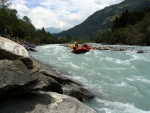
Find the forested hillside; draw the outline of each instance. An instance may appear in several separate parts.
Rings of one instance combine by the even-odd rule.
[[[55,36],[65,36],[69,35],[73,37],[74,38],[83,38],[87,37],[89,38],[96,37],[105,32],[106,31],[110,30],[113,24],[113,22],[116,16],[121,15],[121,13],[127,9],[128,9],[129,12],[131,12],[135,10],[139,10],[147,7],[150,6],[150,0],[125,0],[119,4],[113,5],[105,8],[101,10],[96,12],[85,20],[84,22],[68,30],[58,34]]]
[[[98,43],[115,44],[121,44],[138,45],[150,45],[150,8],[146,8],[148,9],[137,11],[135,11],[131,13],[128,12],[128,10],[124,11],[120,17],[116,17],[111,31],[106,32],[102,35],[99,36],[94,40]]]

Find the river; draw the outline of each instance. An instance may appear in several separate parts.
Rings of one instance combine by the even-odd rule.
[[[144,47],[138,46],[130,47],[132,48],[125,51],[93,50],[84,54],[73,54],[69,48],[61,46],[57,44],[52,45],[39,46],[36,48],[38,52],[30,52],[31,56],[54,68],[59,72],[64,74],[71,78],[72,78],[80,82],[97,95],[99,96],[85,104],[91,107],[99,113],[150,113],[150,47],[146,46]],[[145,52],[140,54],[136,50],[142,50]]]

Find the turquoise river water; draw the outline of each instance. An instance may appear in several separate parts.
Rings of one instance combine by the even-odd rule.
[[[32,56],[46,64],[55,68],[59,72],[64,74],[71,78],[72,78],[80,82],[97,95],[98,97],[86,103],[86,104],[94,109],[98,113],[150,113],[150,47],[146,47],[136,46],[132,47],[126,51],[111,51],[93,50],[84,54],[73,54],[69,48],[61,46],[56,44],[57,45],[51,45],[39,46],[36,48],[39,52],[31,52],[31,56]],[[142,50],[145,52],[140,54],[136,50]]]

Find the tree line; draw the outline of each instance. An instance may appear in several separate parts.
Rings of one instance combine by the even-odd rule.
[[[150,45],[150,9],[149,7],[143,10],[133,11],[135,12],[130,12],[127,10],[124,11],[120,17],[116,17],[114,21],[113,26],[111,30],[104,33],[100,36],[94,38],[95,42],[99,43],[114,44],[121,44],[138,45]]]
[[[52,35],[52,34],[45,31],[44,27],[40,29],[36,29],[34,25],[32,23],[30,19],[26,16],[25,15],[22,19],[18,18],[17,11],[16,9],[11,9],[9,8],[11,4],[9,1],[10,0],[0,0],[0,36],[2,36],[8,38],[16,38],[22,40],[28,41],[32,43],[39,44],[48,44],[61,43],[65,43],[63,42],[69,41],[70,37],[67,41],[67,37],[65,39],[63,38],[57,38]]]

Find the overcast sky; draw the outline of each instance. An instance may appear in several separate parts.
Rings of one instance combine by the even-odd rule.
[[[37,28],[48,27],[52,27],[59,28],[63,30],[66,30],[75,26],[81,23],[91,15],[98,10],[100,10],[107,6],[109,6],[113,4],[117,4],[123,1],[124,0],[9,0],[12,4],[12,6],[10,6],[18,11],[18,15],[21,19],[24,15],[25,16],[29,17],[32,22],[33,25]]]

